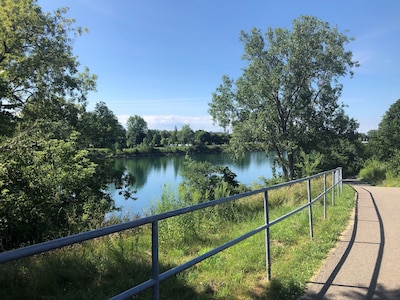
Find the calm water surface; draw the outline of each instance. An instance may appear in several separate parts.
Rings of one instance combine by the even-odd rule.
[[[122,207],[122,211],[116,215],[123,216],[127,214],[131,215],[147,213],[151,205],[157,201],[161,196],[164,186],[168,186],[171,190],[176,190],[178,185],[182,180],[180,173],[184,160],[183,156],[178,157],[144,157],[128,159],[119,159],[115,161],[117,166],[125,166],[127,170],[135,176],[136,182],[132,187],[136,192],[135,196],[138,200],[126,200],[120,196],[114,186],[110,186],[109,190],[112,194],[117,207]],[[228,166],[237,176],[237,180],[241,183],[249,185],[255,182],[260,182],[259,177],[272,178],[272,156],[267,157],[263,152],[246,153],[246,156],[238,161],[233,161],[228,154],[200,154],[192,155],[191,158],[196,161],[208,161],[214,165]]]

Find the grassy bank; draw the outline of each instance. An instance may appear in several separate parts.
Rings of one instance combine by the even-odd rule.
[[[328,217],[323,221],[323,206],[318,202],[314,207],[314,240],[309,239],[308,215],[306,210],[276,225],[271,228],[272,244],[272,282],[266,282],[265,265],[264,233],[260,233],[172,278],[161,283],[161,299],[296,299],[302,293],[307,281],[319,267],[322,261],[337,241],[339,235],[345,227],[354,204],[354,191],[345,184],[343,196],[336,200],[336,206],[328,208]],[[2,299],[106,299],[151,277],[151,242],[150,227],[145,227],[110,236],[15,262],[0,265],[0,287]],[[239,202],[216,209],[209,209],[201,212],[196,212],[160,222],[160,272],[187,261],[263,224],[263,202],[261,196],[245,198]],[[270,197],[271,214],[270,219],[274,219],[306,202],[306,190],[304,185],[286,188],[273,192]],[[145,292],[136,299],[151,299],[151,292]],[[169,196],[164,194],[164,209],[168,206]]]

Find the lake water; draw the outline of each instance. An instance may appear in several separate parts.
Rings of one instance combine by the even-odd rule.
[[[143,157],[128,159],[120,159],[116,160],[116,165],[121,166],[125,166],[126,170],[135,176],[136,182],[132,187],[136,192],[135,196],[138,200],[126,200],[120,196],[114,186],[110,186],[109,190],[113,196],[117,207],[122,207],[122,211],[118,215],[123,216],[127,214],[131,215],[142,214],[148,211],[152,203],[155,203],[160,198],[165,185],[176,191],[178,185],[182,180],[180,173],[183,166],[184,156],[164,157]],[[260,182],[260,177],[271,178],[273,158],[272,156],[266,156],[264,152],[247,153],[242,159],[234,162],[228,154],[199,154],[191,155],[191,158],[196,161],[207,161],[214,165],[228,166],[237,176],[236,179],[241,183],[249,185],[255,182]]]

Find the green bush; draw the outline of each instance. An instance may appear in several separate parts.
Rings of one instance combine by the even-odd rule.
[[[100,165],[91,160],[90,153],[86,150],[80,150],[77,145],[78,132],[72,133],[68,140],[50,139],[45,139],[34,132],[22,132],[0,146],[0,245],[6,249],[16,248],[22,245],[38,243],[46,240],[84,231],[99,227],[103,220],[105,214],[113,209],[114,202],[108,193],[103,192],[106,182]]]
[[[386,165],[387,165],[387,169],[386,171],[385,178],[383,181],[383,185],[386,186],[396,186],[396,187],[400,186],[400,152],[396,150],[393,156]]]
[[[360,170],[359,175],[359,179],[368,183],[372,184],[376,184],[383,181],[386,177],[387,167],[385,163],[375,160],[371,160],[366,163],[366,165]]]

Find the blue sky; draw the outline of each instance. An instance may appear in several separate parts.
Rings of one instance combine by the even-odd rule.
[[[361,65],[355,72],[354,78],[341,78],[344,88],[340,101],[347,105],[346,113],[360,123],[359,132],[377,129],[383,115],[400,96],[400,0],[367,1],[363,0],[258,0],[243,1],[231,0],[70,0],[38,0],[44,11],[51,11],[59,7],[69,7],[68,16],[76,19],[78,26],[88,27],[89,33],[75,40],[74,51],[82,65],[90,68],[91,72],[99,76],[97,92],[89,95],[89,111],[100,101],[104,101],[123,124],[129,116],[140,115],[146,120],[150,129],[172,129],[188,123],[192,129],[219,130],[213,123],[207,111],[212,94],[219,85],[224,74],[236,79],[241,75],[241,70],[245,65],[241,58],[244,46],[239,42],[240,31],[256,27],[265,32],[268,27],[282,27],[290,29],[292,20],[302,15],[312,15],[337,26],[341,32],[346,31],[356,39],[347,46]]]

